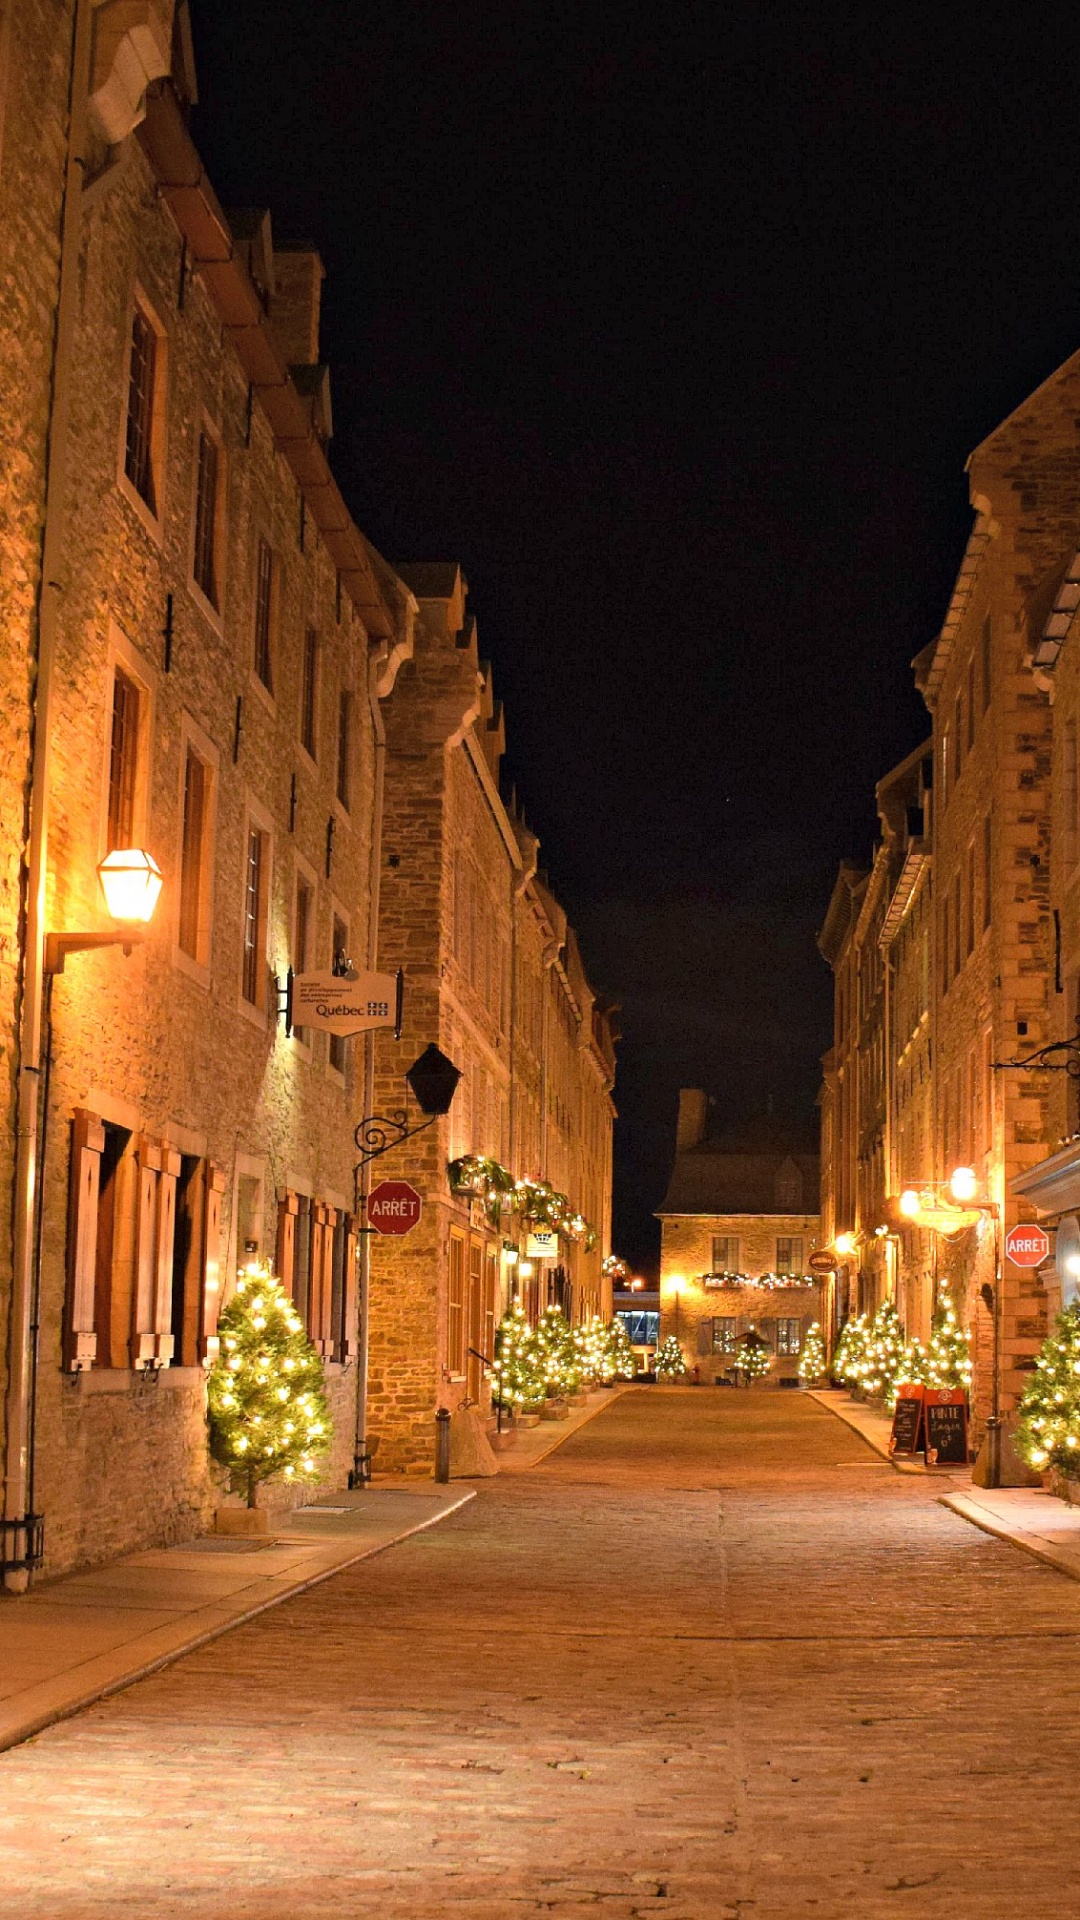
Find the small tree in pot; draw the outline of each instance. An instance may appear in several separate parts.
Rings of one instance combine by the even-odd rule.
[[[246,1267],[238,1277],[236,1293],[224,1308],[218,1323],[220,1350],[207,1378],[210,1452],[245,1485],[248,1508],[256,1507],[258,1485],[273,1478],[309,1480],[316,1476],[318,1458],[330,1448],[331,1424],[324,1388],[322,1363],[291,1301],[266,1264]]]

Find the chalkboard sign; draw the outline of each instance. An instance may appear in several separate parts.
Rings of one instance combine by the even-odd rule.
[[[961,1390],[927,1389],[924,1398],[925,1444],[927,1467],[967,1465],[969,1456],[966,1394]]]
[[[925,1388],[919,1383],[904,1383],[899,1385],[889,1442],[890,1455],[912,1456],[918,1452],[922,1443],[923,1411]]]

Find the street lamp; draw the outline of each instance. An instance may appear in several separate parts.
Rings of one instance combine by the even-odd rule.
[[[855,1235],[850,1232],[844,1232],[836,1236],[833,1244],[835,1252],[843,1258],[848,1258],[855,1252],[857,1243]]]
[[[117,849],[109,852],[98,864],[97,873],[107,911],[123,931],[97,932],[47,933],[45,937],[44,972],[48,979],[64,971],[67,956],[71,953],[120,945],[127,954],[146,937],[141,928],[152,919],[162,887],[162,874],[153,856],[141,849]]]

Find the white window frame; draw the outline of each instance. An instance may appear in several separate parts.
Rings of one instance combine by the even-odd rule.
[[[217,813],[220,777],[220,753],[214,743],[186,712],[181,721],[176,843],[176,859],[172,932],[172,964],[207,991],[211,984],[217,839]],[[180,916],[187,758],[190,750],[203,762],[209,776],[204,839],[200,911],[200,955],[193,958],[180,944]]]
[[[156,305],[149,297],[142,282],[135,280],[126,307],[117,472],[118,490],[159,547],[163,537],[164,497],[167,469],[168,390],[171,344],[167,328]],[[126,470],[127,438],[133,325],[136,308],[153,331],[157,343],[151,419],[151,462],[156,500],[153,510],[130,480]]]
[[[245,998],[243,987],[244,957],[244,924],[246,908],[246,868],[249,834],[255,828],[265,836],[267,843],[265,888],[265,928],[262,955],[265,971],[269,973],[272,936],[275,836],[272,818],[265,808],[248,795],[245,803],[240,858],[239,914],[238,918],[239,948],[236,983],[238,1008],[242,1015],[262,1031],[269,1031],[271,1007],[254,1005]]]

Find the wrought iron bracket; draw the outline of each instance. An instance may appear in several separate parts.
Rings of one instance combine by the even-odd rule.
[[[1066,1040],[1049,1043],[1022,1057],[1006,1060],[990,1062],[992,1071],[1020,1070],[1065,1072],[1074,1080],[1080,1081],[1080,1029],[1077,1034]],[[1056,1060],[1049,1056],[1060,1054],[1067,1056],[1062,1060]]]
[[[374,1160],[402,1144],[433,1124],[438,1115],[428,1115],[411,1126],[407,1110],[398,1110],[388,1115],[370,1115],[361,1120],[354,1132],[354,1140],[360,1156],[354,1167],[355,1208],[359,1212],[361,1175],[364,1168]]]
[[[44,1517],[37,1514],[29,1513],[17,1519],[0,1519],[0,1576],[15,1571],[32,1572],[42,1566],[44,1559]]]

